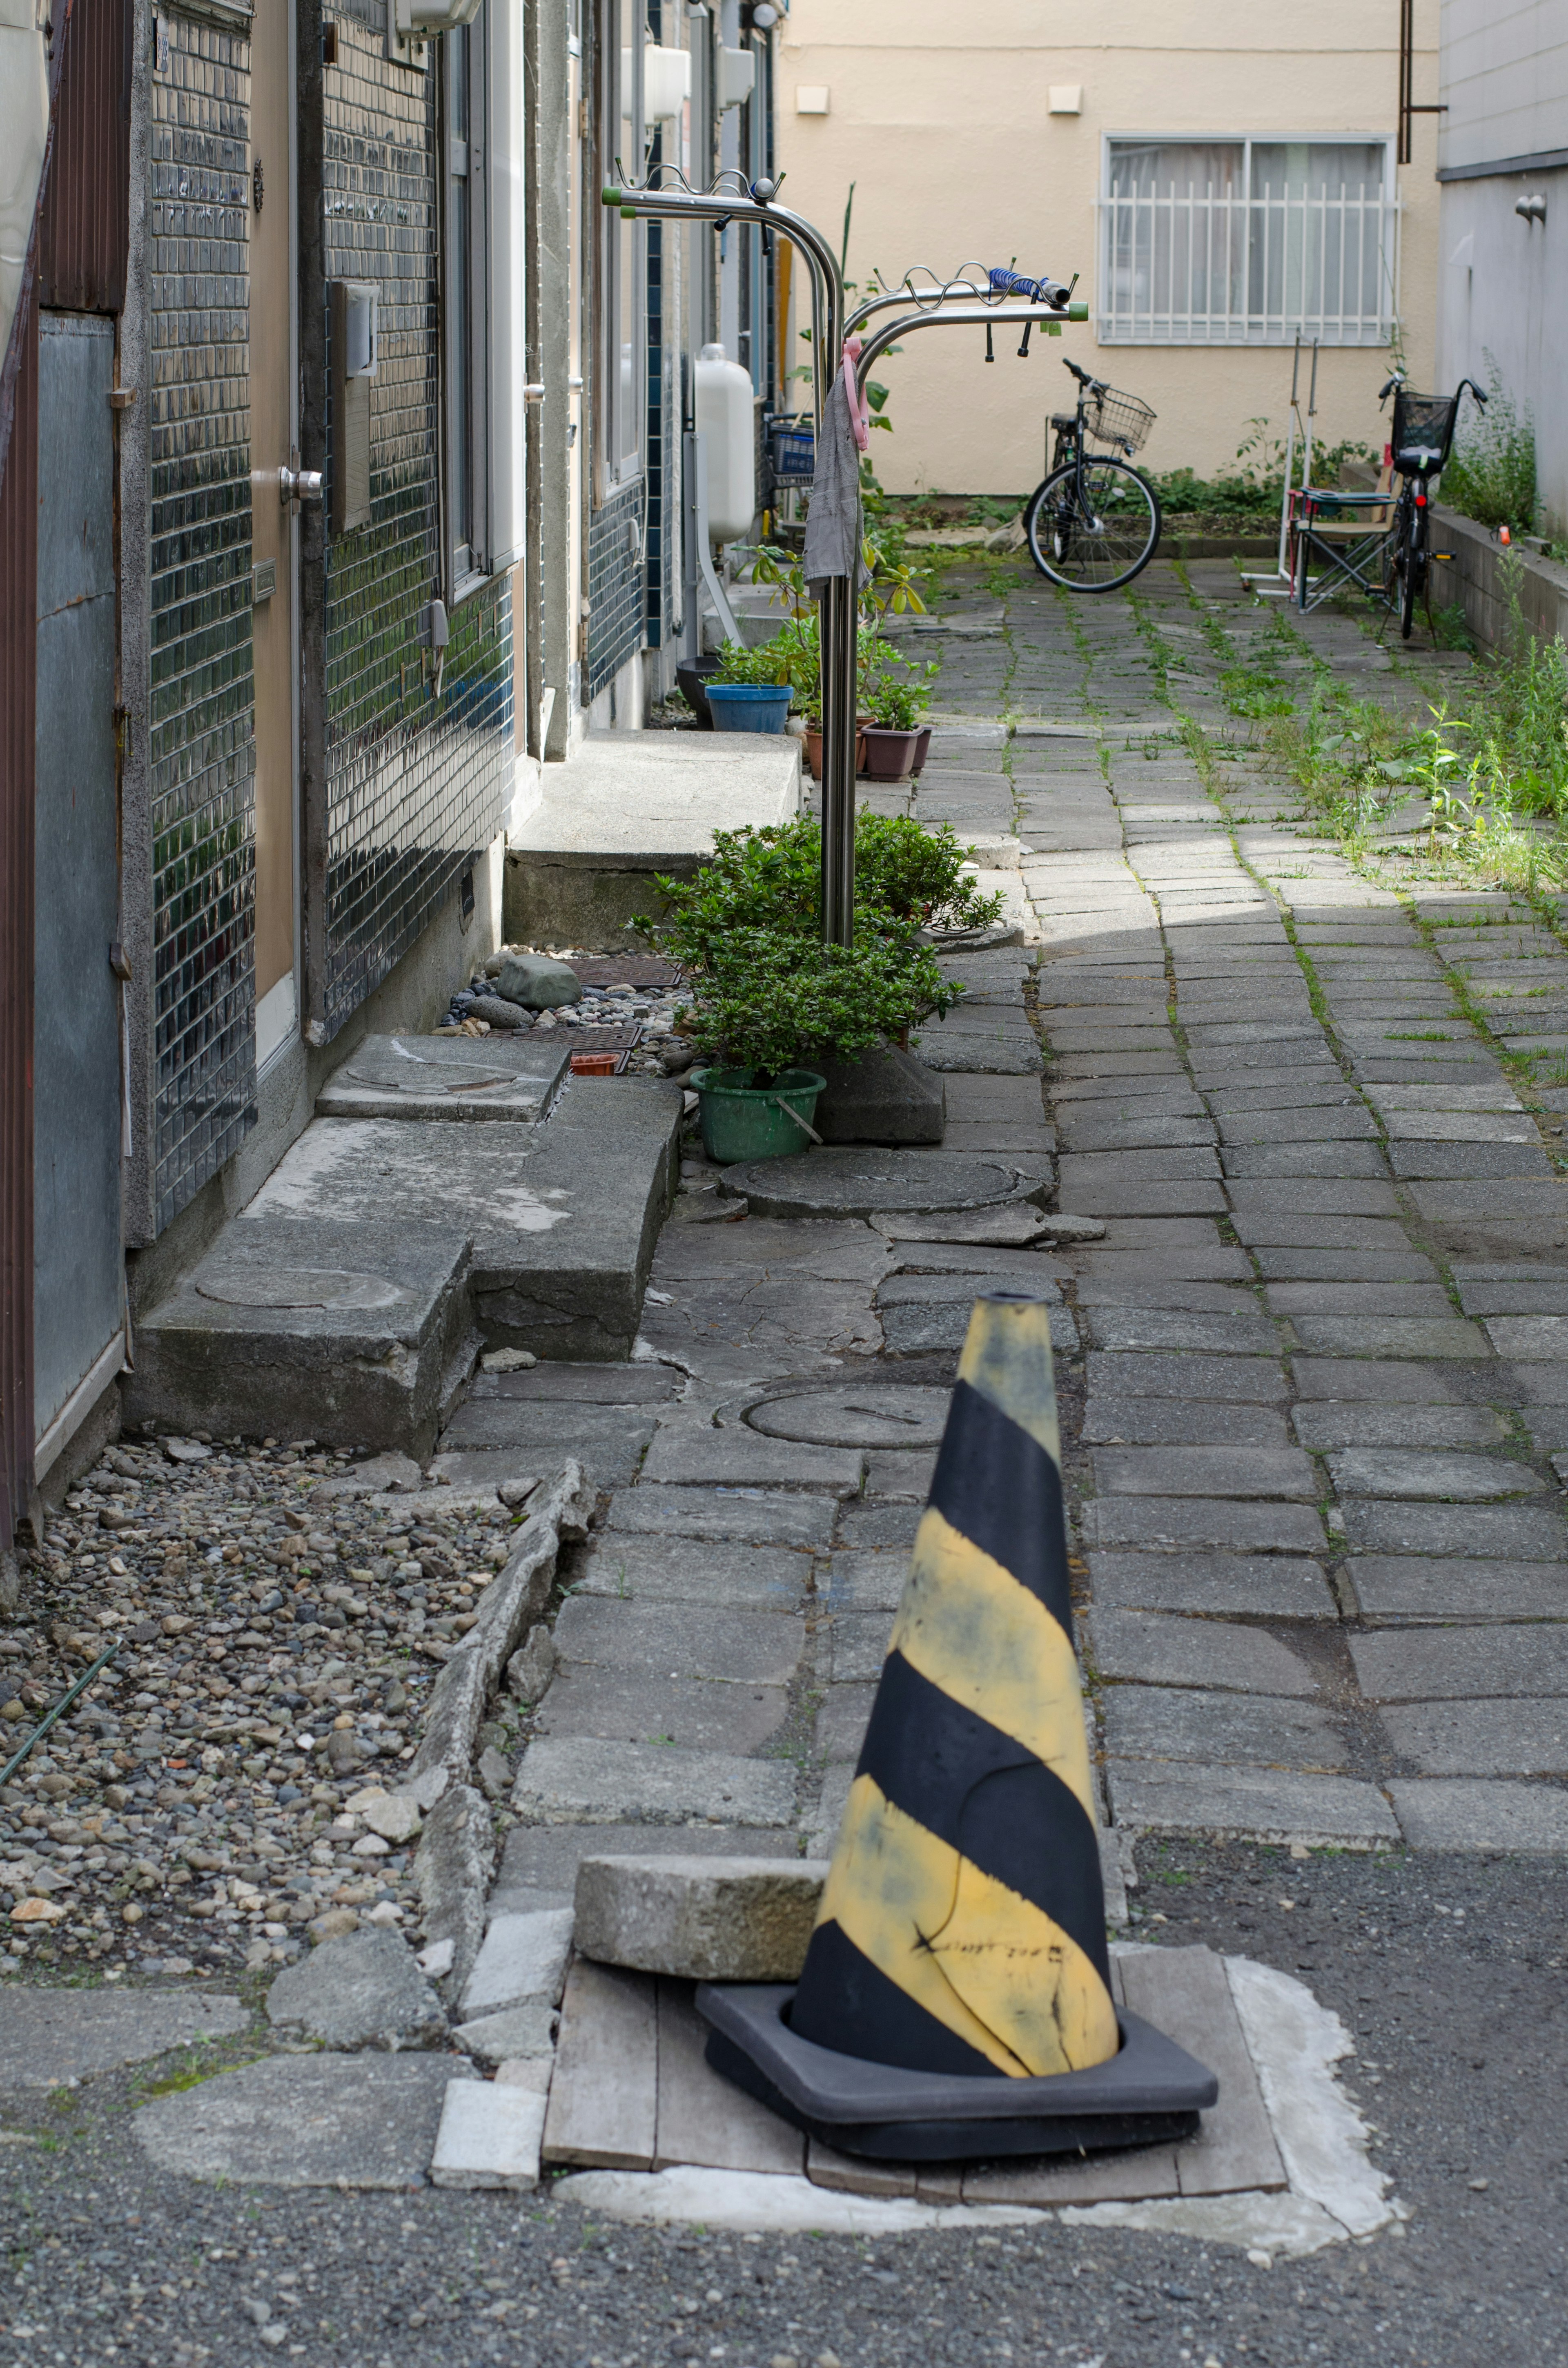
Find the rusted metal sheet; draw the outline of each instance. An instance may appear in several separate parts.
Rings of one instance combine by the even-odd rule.
[[[9,447],[0,481],[0,1551],[10,1545],[31,1494],[33,1431],[32,1326],[33,1277],[32,986],[34,951],[34,799],[39,308],[31,304],[16,346],[15,402]]]
[[[40,225],[38,299],[47,309],[118,313],[124,302],[127,261],[132,0],[74,0],[54,113],[53,149]]]

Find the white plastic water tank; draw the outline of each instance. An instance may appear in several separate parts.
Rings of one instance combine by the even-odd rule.
[[[756,505],[754,389],[748,371],[728,359],[722,343],[705,344],[695,364],[695,416],[697,433],[705,439],[707,457],[708,523],[711,541],[722,543],[744,537],[751,528]]]

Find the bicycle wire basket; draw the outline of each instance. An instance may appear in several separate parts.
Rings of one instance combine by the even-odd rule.
[[[1085,393],[1085,422],[1088,433],[1099,440],[1114,444],[1128,451],[1140,450],[1158,416],[1140,399],[1121,392],[1107,387]]]
[[[772,419],[769,426],[769,461],[775,484],[788,485],[808,485],[814,478],[814,428],[804,415]]]
[[[1395,391],[1391,447],[1394,467],[1408,474],[1423,464],[1428,471],[1441,469],[1449,459],[1460,396],[1441,397],[1419,394],[1402,388]]]

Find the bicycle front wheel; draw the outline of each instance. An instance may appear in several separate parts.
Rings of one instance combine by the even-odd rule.
[[[1153,489],[1139,472],[1123,461],[1098,455],[1085,459],[1080,469],[1071,462],[1052,472],[1032,495],[1024,518],[1025,535],[1035,566],[1049,579],[1074,592],[1104,593],[1131,582],[1153,556],[1161,533],[1161,512]]]

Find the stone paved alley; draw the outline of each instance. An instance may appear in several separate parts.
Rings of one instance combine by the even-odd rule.
[[[266,2053],[259,1968],[211,2052],[39,2097],[0,2049],[14,2295],[0,2299],[0,2362],[199,2361],[256,2340],[311,2361],[689,2362],[865,2368],[912,2360],[1148,2363],[1564,2361],[1562,1852],[1568,1850],[1568,1550],[1556,1462],[1568,1463],[1568,1220],[1555,1087],[1521,1097],[1510,1053],[1568,1051],[1568,951],[1529,911],[1494,894],[1374,886],[1303,827],[1223,697],[1221,677],[1258,662],[1303,687],[1322,666],[1415,712],[1465,663],[1419,649],[1395,666],[1354,620],[1276,620],[1219,561],[1151,568],[1131,598],[1072,603],[1006,568],[957,575],[917,645],[941,656],[939,732],[914,811],[1015,848],[1028,942],[950,964],[975,991],[921,1046],[947,1078],[949,1151],[1058,1181],[1054,1210],[1096,1221],[1096,1238],[1035,1248],[934,1241],[899,1224],[752,1215],[665,1226],[631,1366],[540,1368],[485,1383],[457,1414],[448,1452],[580,1455],[609,1494],[554,1621],[555,1671],[520,1742],[492,1917],[562,1908],[584,1850],[681,1848],[825,1855],[854,1762],[974,1291],[1023,1279],[1050,1290],[1104,1809],[1139,1939],[1205,1942],[1290,1972],[1344,2020],[1358,2051],[1344,2075],[1405,2219],[1301,2260],[1101,2223],[863,2237],[636,2229],[561,2198],[212,2189],[140,2152],[123,2111],[174,2079]]]

